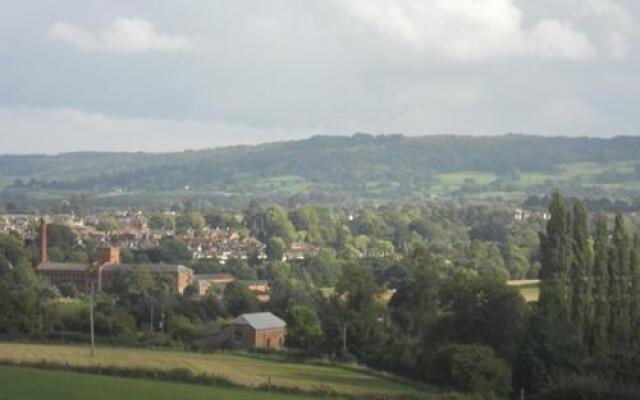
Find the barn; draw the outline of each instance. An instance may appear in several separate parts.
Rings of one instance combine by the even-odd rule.
[[[263,313],[258,313],[244,314],[234,319],[229,326],[228,338],[230,346],[237,349],[251,350],[258,349],[269,349],[278,350],[283,348],[286,334],[286,324],[283,320],[268,312]]]

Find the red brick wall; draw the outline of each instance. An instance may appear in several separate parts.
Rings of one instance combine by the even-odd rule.
[[[264,349],[270,349],[279,350],[284,347],[284,340],[286,333],[285,328],[278,328],[280,329],[264,330],[255,332],[255,348]]]
[[[286,328],[281,328],[277,329],[256,331],[248,325],[237,325],[232,327],[228,338],[229,342],[233,348],[249,350],[258,349],[268,349],[279,350],[284,347],[284,341],[286,333]]]

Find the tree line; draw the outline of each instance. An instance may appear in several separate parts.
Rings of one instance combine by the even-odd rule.
[[[428,210],[408,209],[362,210],[351,218],[319,217],[310,210],[288,210],[257,207],[247,213],[248,228],[265,239],[298,240],[301,234],[332,245],[305,260],[292,262],[273,260],[239,260],[223,266],[204,260],[191,266],[202,272],[228,272],[240,279],[265,279],[271,287],[271,299],[263,304],[240,282],[211,290],[203,297],[195,296],[194,287],[180,295],[172,291],[163,277],[150,275],[142,266],[119,274],[109,291],[96,296],[96,327],[100,342],[189,348],[211,321],[223,322],[243,312],[270,311],[288,321],[287,347],[308,356],[359,362],[423,382],[450,387],[488,399],[524,396],[535,399],[637,399],[639,394],[640,346],[640,244],[625,215],[589,215],[583,201],[568,202],[556,192],[549,206],[550,219],[525,228],[528,238],[532,227],[542,227],[535,250],[541,282],[539,302],[527,304],[518,289],[505,285],[506,277],[496,273],[484,244],[470,252],[481,254],[469,263],[470,239],[501,240],[524,228],[522,224],[502,224],[502,217],[485,209],[440,207]],[[58,295],[34,275],[34,257],[24,243],[12,236],[0,235],[0,334],[4,337],[42,339],[87,340],[86,294],[74,293],[80,307],[71,311],[61,306]],[[354,239],[362,235],[385,237],[395,246],[393,255],[350,257],[349,245],[359,249]],[[406,227],[424,239],[405,250],[393,238]],[[221,216],[210,221],[233,221]]]

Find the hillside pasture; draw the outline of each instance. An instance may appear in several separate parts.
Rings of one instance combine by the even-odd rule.
[[[266,384],[269,380],[273,386],[311,391],[329,391],[338,393],[362,395],[371,394],[405,395],[424,393],[417,386],[395,378],[381,376],[365,369],[316,364],[291,362],[239,354],[226,353],[204,354],[175,351],[99,347],[95,357],[91,357],[88,347],[82,346],[0,343],[0,362],[35,364],[40,363],[65,364],[76,367],[84,367],[109,366],[123,368],[141,368],[165,371],[180,368],[187,369],[196,374],[205,374],[223,378],[235,384],[250,387],[256,387]]]
[[[147,400],[270,400],[294,400],[313,399],[318,397],[264,392],[231,388],[224,388],[208,386],[170,383],[113,377],[98,376],[71,372],[53,371],[16,367],[0,366],[0,400],[103,400],[124,399]]]

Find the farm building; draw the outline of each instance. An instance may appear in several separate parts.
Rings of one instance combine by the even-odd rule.
[[[236,318],[223,328],[221,328],[216,324],[210,324],[204,330],[201,337],[193,343],[196,348],[205,351],[213,351],[225,348],[230,348],[244,350],[266,349],[281,350],[284,346],[284,341],[286,334],[286,324],[283,320],[268,312],[262,313],[244,314]]]
[[[248,350],[259,349],[273,349],[278,350],[284,348],[284,341],[286,333],[286,324],[283,320],[268,312],[262,313],[243,314],[232,321],[229,327],[229,338],[231,347]]]

